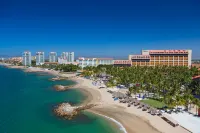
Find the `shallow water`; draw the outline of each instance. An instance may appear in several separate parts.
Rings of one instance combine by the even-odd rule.
[[[10,69],[0,66],[0,103],[0,133],[72,133],[70,132],[77,133],[119,133],[119,127],[115,126],[107,120],[101,117],[87,112],[81,114],[73,120],[64,120],[55,116],[52,111],[53,107],[59,103],[64,102],[70,102],[74,104],[78,104],[86,98],[80,91],[76,90],[69,90],[65,92],[58,92],[54,91],[52,87],[57,84],[68,85],[74,84],[72,81],[49,81],[48,79],[52,77],[52,76],[44,74],[32,73],[25,73],[21,70],[15,69]]]

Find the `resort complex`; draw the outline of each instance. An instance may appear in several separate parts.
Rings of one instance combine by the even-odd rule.
[[[46,62],[44,52],[38,52],[37,51],[36,56],[32,56],[32,58],[29,58],[30,53],[24,52],[23,55],[23,64],[27,66],[31,66],[31,61],[29,60],[36,60],[36,65],[51,64],[62,64],[71,64],[78,65],[82,68],[89,66],[93,66],[95,67],[99,65],[111,65],[124,67],[137,66],[185,66],[189,67],[194,66],[198,66],[198,64],[192,64],[192,50],[142,50],[142,54],[133,55],[129,55],[127,60],[120,60],[112,58],[97,58],[93,57],[93,58],[80,57],[77,59],[75,59],[74,52],[62,52],[60,56],[58,56],[56,52],[50,52],[47,60]]]
[[[142,50],[142,54],[140,55],[129,55],[129,60],[132,60],[132,65],[137,66],[157,66],[161,65],[166,66],[186,66],[190,67],[191,66],[192,54],[192,50]]]
[[[149,128],[140,129],[140,131],[153,133],[157,133],[158,131],[168,133],[188,133],[190,132],[199,133],[200,129],[199,125],[200,121],[199,117],[200,115],[200,71],[197,64],[192,65],[192,50],[142,50],[142,55],[129,55],[128,60],[119,60],[111,58],[89,58],[81,57],[76,60],[75,61],[74,52],[64,52],[58,57],[56,52],[50,52],[48,57],[45,61],[45,52],[36,52],[36,58],[31,58],[31,52],[24,52],[20,58],[13,58],[13,61],[23,61],[19,66],[20,67],[27,72],[47,72],[57,76],[49,80],[53,81],[66,79],[76,81],[78,85],[72,86],[68,86],[56,85],[56,90],[65,91],[69,88],[77,88],[86,89],[92,98],[91,102],[89,102],[84,106],[74,107],[68,103],[64,103],[60,105],[55,109],[58,116],[66,117],[71,119],[78,114],[80,108],[86,108],[95,113],[109,116],[118,120],[126,127],[127,131],[131,133],[135,131],[135,127],[131,125],[133,121],[136,126],[141,119],[135,121],[136,117],[144,119],[150,123],[155,129]],[[8,60],[1,60],[5,63],[12,63],[12,61],[6,62]]]

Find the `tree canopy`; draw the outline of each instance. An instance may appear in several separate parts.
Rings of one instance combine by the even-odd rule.
[[[200,95],[200,86],[199,82],[192,81],[192,77],[200,74],[196,67],[190,69],[190,68],[182,66],[160,66],[152,67],[142,66],[144,67],[139,66],[125,67],[124,68],[116,67],[108,65],[100,65],[102,66],[94,67],[88,67],[84,68],[84,75],[91,76],[91,75],[96,76],[100,74],[105,72],[107,74],[111,75],[111,77],[106,85],[111,86],[120,85],[120,84],[124,85],[128,88],[130,93],[146,93],[147,97],[149,93],[154,93],[153,98],[160,101],[165,103],[170,106],[173,107],[177,105],[185,105],[186,107],[190,104],[195,102],[199,104],[199,100],[194,98],[194,95]]]

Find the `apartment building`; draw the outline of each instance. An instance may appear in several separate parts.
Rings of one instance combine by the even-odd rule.
[[[36,65],[43,65],[45,62],[45,57],[44,52],[36,52]]]
[[[74,62],[74,52],[62,52],[61,57],[61,58],[67,61],[68,62]]]
[[[49,55],[49,62],[57,62],[57,53],[55,52],[50,52]]]
[[[31,66],[31,52],[27,51],[25,51],[24,53],[23,51],[22,58],[22,64],[25,66]]]
[[[79,65],[79,66],[83,68],[87,66],[95,66],[95,67],[99,65],[113,65],[113,58],[88,58],[80,57],[77,61]]]

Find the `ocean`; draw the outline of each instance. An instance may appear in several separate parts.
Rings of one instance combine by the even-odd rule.
[[[79,90],[73,89],[63,92],[56,92],[52,87],[59,84],[64,85],[71,85],[75,83],[71,81],[52,81],[48,80],[53,77],[50,75],[39,73],[26,73],[21,70],[17,69],[11,69],[0,66],[0,133],[120,133],[119,127],[114,124],[108,120],[100,116],[89,113],[85,111],[72,120],[65,120],[54,115],[53,110],[54,106],[60,103],[65,102],[69,102],[76,105],[80,103],[87,98]]]

